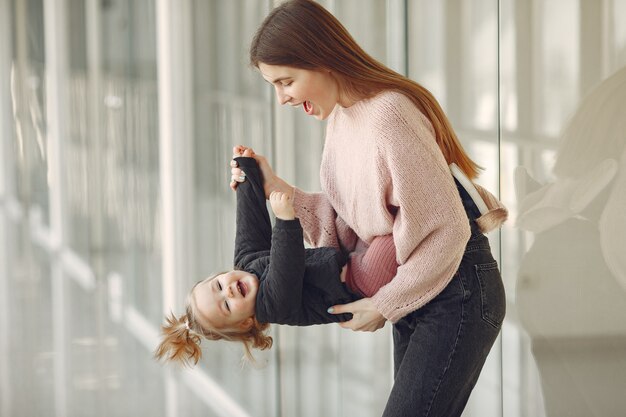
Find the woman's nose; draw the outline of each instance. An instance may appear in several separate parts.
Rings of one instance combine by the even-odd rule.
[[[291,100],[291,97],[285,94],[280,90],[277,89],[276,92],[278,100],[281,105],[283,105],[287,103]]]

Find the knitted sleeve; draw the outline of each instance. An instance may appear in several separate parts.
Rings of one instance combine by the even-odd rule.
[[[383,316],[393,322],[424,305],[442,291],[454,275],[459,265],[470,234],[469,223],[447,164],[436,143],[430,123],[413,105],[407,97],[385,108],[385,112],[378,112],[372,117],[379,117],[373,123],[378,129],[378,168],[381,178],[388,178],[387,203],[395,212],[393,227],[393,236],[399,264],[397,274],[391,282],[381,288],[371,299]]]
[[[314,247],[320,247],[327,246],[340,249],[347,253],[353,251],[356,245],[358,238],[356,234],[341,217],[339,217],[323,192],[307,193],[295,188],[294,195],[294,208],[304,230],[304,237],[307,242]]]

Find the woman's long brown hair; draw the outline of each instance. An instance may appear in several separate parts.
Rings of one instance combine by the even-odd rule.
[[[448,164],[454,162],[472,179],[477,176],[481,168],[471,160],[462,147],[448,119],[437,101],[429,91],[416,82],[392,70],[373,58],[360,47],[345,28],[331,13],[312,0],[290,0],[276,7],[266,18],[257,31],[250,48],[250,63],[257,68],[260,64],[288,66],[302,69],[315,70],[323,69],[330,70],[348,97],[365,98],[372,97],[384,90],[396,90],[408,96],[429,120],[434,128],[437,143]]]

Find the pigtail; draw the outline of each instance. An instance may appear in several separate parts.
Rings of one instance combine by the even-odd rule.
[[[166,317],[166,322],[162,326],[162,340],[154,354],[155,359],[176,362],[185,366],[196,365],[201,358],[202,352],[200,347],[201,335],[190,328],[188,314],[183,315],[178,318],[172,313]]]
[[[252,363],[256,363],[251,350],[253,348],[261,350],[266,350],[271,348],[273,344],[273,339],[265,333],[269,327],[269,323],[261,323],[257,321],[255,316],[253,319],[253,323],[250,329],[244,334],[236,338],[244,344],[245,358]]]
[[[212,330],[203,336],[210,340],[224,340],[232,342],[238,342],[242,343],[244,350],[244,355],[243,359],[254,365],[257,363],[252,353],[252,349],[266,350],[271,348],[273,344],[273,338],[265,333],[269,330],[270,324],[268,323],[261,323],[257,321],[256,317],[253,317],[252,325],[248,329],[239,332]]]
[[[196,320],[195,307],[192,295],[196,286],[202,282],[215,278],[219,274],[215,274],[205,280],[199,281],[193,286],[188,296],[185,314],[177,318],[173,313],[166,317],[165,322],[162,326],[162,339],[154,354],[154,359],[159,360],[176,362],[185,366],[191,366],[196,365],[203,355],[200,346],[202,338],[213,341],[223,340],[242,343],[244,348],[244,358],[253,364],[257,363],[252,354],[252,349],[266,350],[272,347],[273,339],[266,334],[270,328],[270,323],[260,323],[253,315],[251,325],[243,330],[225,330],[204,326]]]

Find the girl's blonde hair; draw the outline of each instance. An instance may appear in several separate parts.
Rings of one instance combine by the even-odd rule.
[[[155,359],[175,362],[187,366],[196,365],[203,355],[200,345],[202,338],[215,341],[222,340],[241,342],[244,347],[244,354],[246,359],[254,363],[254,358],[251,351],[252,347],[263,351],[272,347],[273,339],[265,333],[269,330],[269,323],[259,323],[254,316],[251,326],[241,331],[212,329],[202,325],[196,320],[195,307],[191,296],[196,286],[204,281],[211,280],[222,273],[218,273],[204,280],[198,281],[192,288],[187,298],[185,313],[177,318],[173,313],[166,317],[165,322],[162,326],[162,339],[154,354]]]
[[[257,68],[261,64],[286,66],[310,70],[326,69],[331,71],[348,97],[361,99],[372,97],[384,90],[395,90],[408,96],[431,123],[435,132],[436,141],[448,164],[456,163],[470,179],[476,178],[481,168],[469,158],[462,147],[448,119],[434,96],[425,88],[416,82],[392,70],[373,58],[360,47],[345,28],[331,13],[312,0],[292,0],[281,4],[268,15],[257,31],[250,46],[250,63]]]

